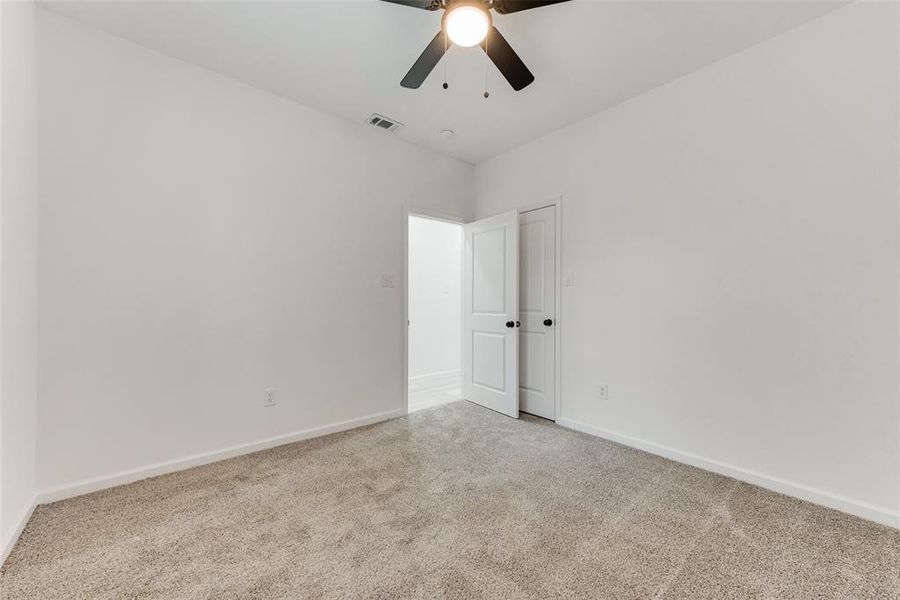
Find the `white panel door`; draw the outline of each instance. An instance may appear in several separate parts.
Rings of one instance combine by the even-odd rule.
[[[521,325],[519,336],[519,386],[520,408],[523,412],[553,420],[556,420],[555,407],[556,374],[555,369],[556,285],[556,244],[555,207],[551,206],[520,214],[519,221],[520,264],[519,318]]]
[[[519,417],[518,394],[518,338],[516,325],[518,316],[518,214],[514,211],[465,225],[465,258],[463,274],[463,364],[465,397],[470,401],[515,418]]]

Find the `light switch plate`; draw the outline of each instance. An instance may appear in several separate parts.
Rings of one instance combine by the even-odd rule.
[[[575,286],[575,275],[573,271],[568,271],[564,273],[563,282],[564,286],[569,287]]]
[[[597,398],[600,400],[609,400],[609,389],[608,384],[604,383],[598,383],[597,386]]]
[[[394,278],[393,274],[381,274],[381,283],[383,288],[394,288]]]

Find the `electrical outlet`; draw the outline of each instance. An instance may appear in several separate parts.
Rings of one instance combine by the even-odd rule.
[[[277,403],[275,397],[275,389],[269,388],[264,390],[264,407],[274,407]]]
[[[597,399],[602,400],[609,400],[609,391],[608,384],[604,383],[599,383],[597,386],[596,393]]]

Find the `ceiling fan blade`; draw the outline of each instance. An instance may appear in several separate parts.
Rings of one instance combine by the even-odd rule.
[[[534,81],[534,76],[498,30],[494,26],[486,38],[481,43],[481,47],[514,89],[518,91],[526,87]]]
[[[494,0],[493,7],[496,12],[500,14],[507,14],[560,3],[570,0]]]
[[[387,2],[404,5],[409,7],[432,11],[439,9],[441,6],[440,0],[381,0]]]
[[[438,63],[446,51],[447,47],[443,31],[439,31],[415,62],[401,82],[401,86],[410,89],[418,89],[430,73]]]

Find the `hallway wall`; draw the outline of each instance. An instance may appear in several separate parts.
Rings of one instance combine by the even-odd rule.
[[[456,224],[410,216],[409,229],[409,378],[460,370],[461,366],[461,295],[462,227]]]

